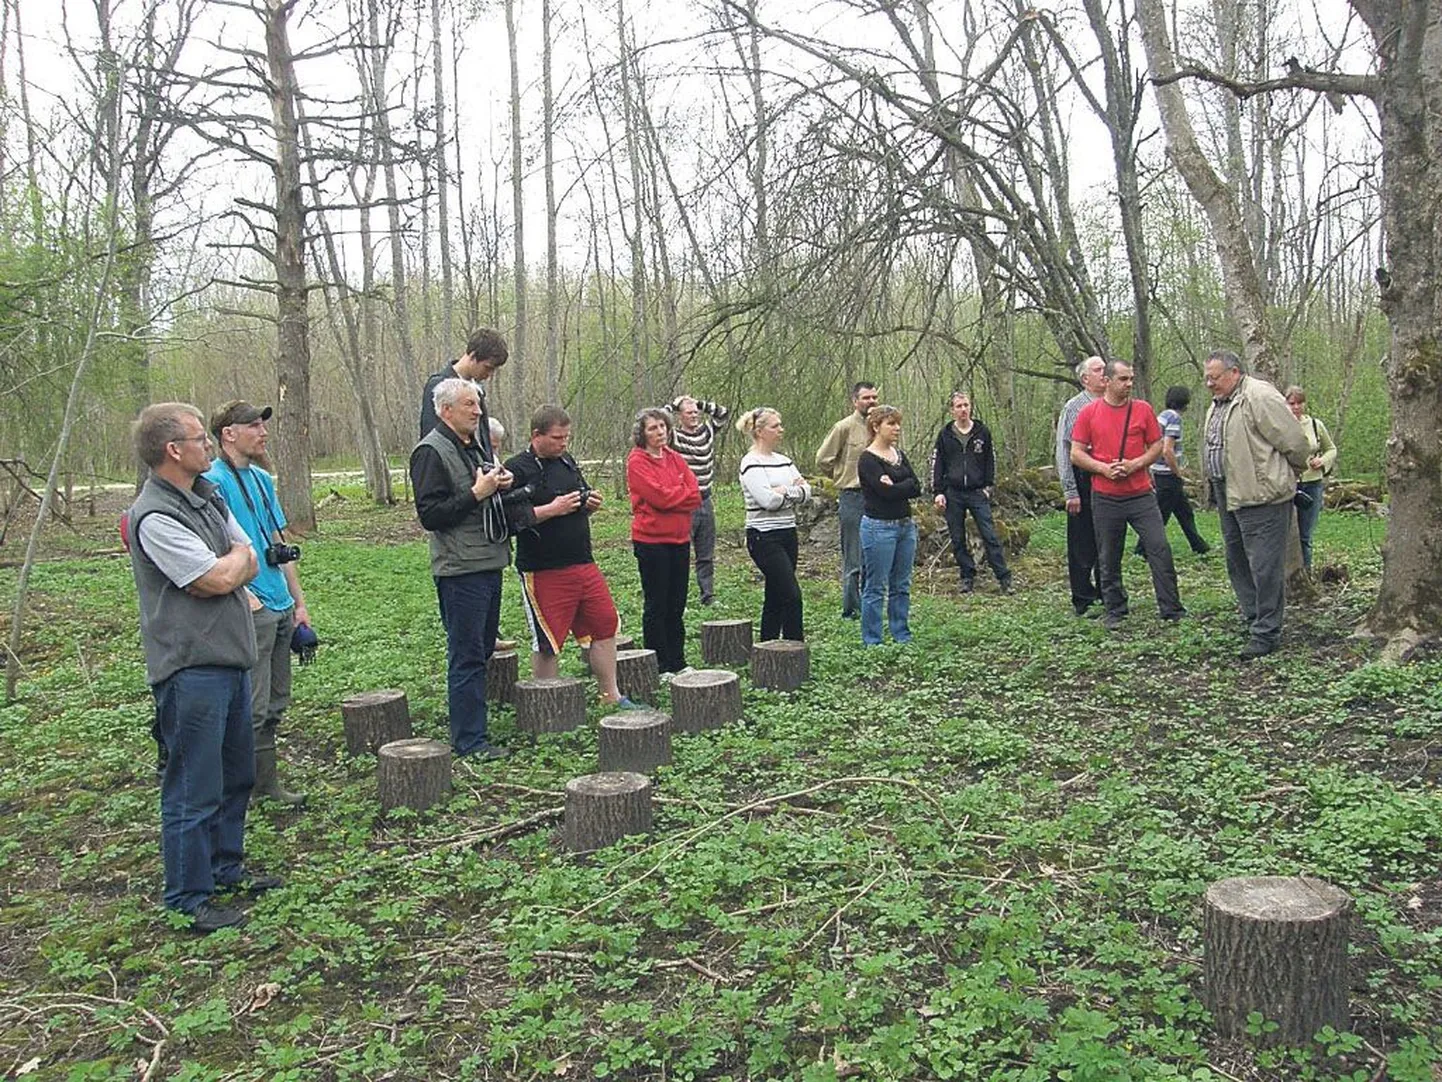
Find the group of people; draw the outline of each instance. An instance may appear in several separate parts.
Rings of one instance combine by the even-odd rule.
[[[1127,526],[1138,535],[1137,551],[1148,563],[1161,619],[1174,622],[1185,616],[1164,523],[1174,514],[1194,552],[1204,555],[1210,548],[1197,530],[1184,485],[1181,417],[1191,400],[1186,387],[1170,387],[1160,419],[1147,402],[1132,398],[1132,367],[1121,361],[1090,357],[1075,369],[1083,390],[1065,405],[1057,426],[1056,463],[1068,511],[1067,548],[1071,598],[1077,616],[1086,616],[1099,603],[1106,628],[1119,629],[1130,611],[1121,573]],[[1298,529],[1304,566],[1311,567],[1313,533],[1322,504],[1323,478],[1334,468],[1337,450],[1323,423],[1305,413],[1305,392],[1295,385],[1283,393],[1264,380],[1245,374],[1236,353],[1217,349],[1205,361],[1204,378],[1212,397],[1203,426],[1202,463],[1210,500],[1218,509],[1227,570],[1248,633],[1239,658],[1251,661],[1279,648],[1284,612],[1287,544],[1294,520]]]

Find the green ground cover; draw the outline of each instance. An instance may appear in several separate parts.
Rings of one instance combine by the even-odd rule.
[[[1115,636],[1072,616],[1063,591],[1062,517],[1039,519],[1018,569],[1019,596],[954,596],[952,572],[918,579],[912,646],[860,650],[856,626],[839,620],[832,569],[822,554],[803,554],[813,681],[793,696],[745,690],[745,724],[676,740],[676,764],[659,772],[655,834],[580,860],[562,854],[551,817],[567,779],[595,769],[595,728],[522,745],[503,709],[492,732],[519,752],[503,764],[457,765],[455,797],[427,814],[377,814],[372,761],[345,755],[337,702],[348,693],[390,685],[406,689],[420,735],[444,736],[444,647],[424,550],[407,507],[375,511],[356,498],[327,510],[301,566],[323,647],[315,664],[299,671],[283,754],[312,805],[300,815],[262,804],[249,819],[252,860],[290,882],[251,905],[249,927],[200,939],[159,914],[158,812],[129,565],[114,556],[74,557],[40,566],[23,699],[0,712],[0,1075],[55,1079],[457,1079],[1276,1079],[1435,1080],[1442,1041],[1442,797],[1442,661],[1385,669],[1347,636],[1376,589],[1381,523],[1356,516],[1324,515],[1318,548],[1349,577],[1290,615],[1286,649],[1246,668],[1233,659],[1241,635],[1219,558],[1177,557],[1191,619],[1172,629],[1156,619],[1141,561],[1128,558],[1134,616]],[[1356,897],[1352,1029],[1300,1051],[1217,1045],[1199,1000],[1201,891],[1225,874],[1304,872],[1334,880]],[[599,550],[628,630],[640,632],[640,596],[621,509],[598,517]],[[703,616],[755,616],[761,595],[744,552],[724,529],[716,609],[687,612],[693,635]],[[513,584],[508,584],[502,633],[523,637]],[[722,493],[722,522],[740,521],[735,493]]]

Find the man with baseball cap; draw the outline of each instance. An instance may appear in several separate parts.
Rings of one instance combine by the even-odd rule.
[[[272,477],[259,463],[266,461],[267,423],[273,413],[271,406],[257,407],[244,400],[234,400],[221,405],[210,417],[210,430],[219,453],[204,476],[216,486],[257,553],[259,570],[249,587],[256,642],[257,661],[251,672],[252,713],[255,754],[255,793],[296,808],[304,804],[305,796],[285,789],[277,777],[276,731],[283,713],[290,703],[292,678],[291,645],[296,626],[309,626],[310,619],[297,571],[300,548],[286,542],[283,532],[287,524]]]

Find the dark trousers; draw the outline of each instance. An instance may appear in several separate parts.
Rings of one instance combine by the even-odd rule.
[[[691,541],[695,562],[695,576],[702,604],[710,604],[714,591],[714,556],[716,540],[716,527],[714,507],[709,491],[703,498],[700,506],[693,512],[691,528]]]
[[[945,494],[945,516],[953,554],[962,580],[971,582],[976,572],[976,565],[967,545],[965,515],[970,512],[983,542],[987,560],[1000,583],[1005,584],[1011,580],[1003,549],[995,531],[990,500],[982,489],[964,489],[947,487]]]
[[[747,549],[753,561],[763,575],[765,584],[759,639],[765,641],[781,638],[797,641],[804,640],[802,617],[802,595],[796,575],[798,552],[797,532],[794,528],[774,530],[747,529]]]
[[[1217,501],[1228,575],[1252,640],[1274,646],[1281,638],[1285,603],[1285,562],[1289,531],[1294,508],[1291,500],[1274,504],[1240,507],[1233,511],[1227,510],[1225,482],[1213,480],[1213,490]]]
[[[1152,478],[1164,528],[1170,517],[1175,516],[1193,552],[1200,554],[1208,551],[1210,546],[1200,534],[1196,526],[1193,509],[1186,494],[1183,481],[1174,474],[1162,474],[1153,472]]]
[[[1094,493],[1092,500],[1092,515],[1096,536],[1103,603],[1108,614],[1123,615],[1128,611],[1128,599],[1122,580],[1122,564],[1128,524],[1135,529],[1150,570],[1159,611],[1163,617],[1179,616],[1185,611],[1181,603],[1173,560],[1155,495],[1149,491],[1138,495],[1119,498]]]
[[[447,639],[447,682],[450,737],[454,753],[465,756],[488,743],[486,684],[487,664],[495,645],[498,632],[502,580],[500,571],[487,571],[435,578],[440,612]]]
[[[1079,613],[1102,598],[1101,593],[1096,536],[1093,526],[1092,494],[1089,476],[1078,469],[1075,474],[1081,502],[1080,513],[1067,516],[1067,552],[1068,572],[1073,606]]]
[[[645,648],[655,651],[659,671],[674,673],[684,668],[684,617],[689,583],[690,555],[690,542],[677,544],[633,541],[643,594],[643,635]]]

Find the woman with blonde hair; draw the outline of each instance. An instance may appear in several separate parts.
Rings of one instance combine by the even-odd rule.
[[[882,608],[885,599],[888,628],[894,643],[909,643],[912,637],[909,625],[909,594],[917,543],[917,527],[911,516],[910,501],[922,495],[921,484],[900,446],[902,413],[896,406],[876,405],[866,414],[871,441],[857,462],[864,507],[860,533],[862,549],[862,603],[861,628],[863,645],[879,645],[882,641]]]
[[[1309,444],[1308,468],[1300,475],[1296,499],[1298,527],[1304,566],[1310,570],[1313,551],[1312,537],[1321,514],[1326,477],[1334,468],[1338,452],[1336,446],[1325,425],[1305,412],[1306,394],[1302,387],[1293,384],[1286,389],[1284,396],[1289,407],[1301,426]]]
[[[792,461],[777,450],[785,432],[778,411],[762,406],[746,412],[738,420],[736,428],[752,440],[751,450],[742,458],[739,471],[746,509],[746,537],[748,553],[764,577],[764,597],[759,637],[760,641],[779,639],[804,640],[802,597],[796,574],[798,551],[795,509],[811,497],[811,489]]]

